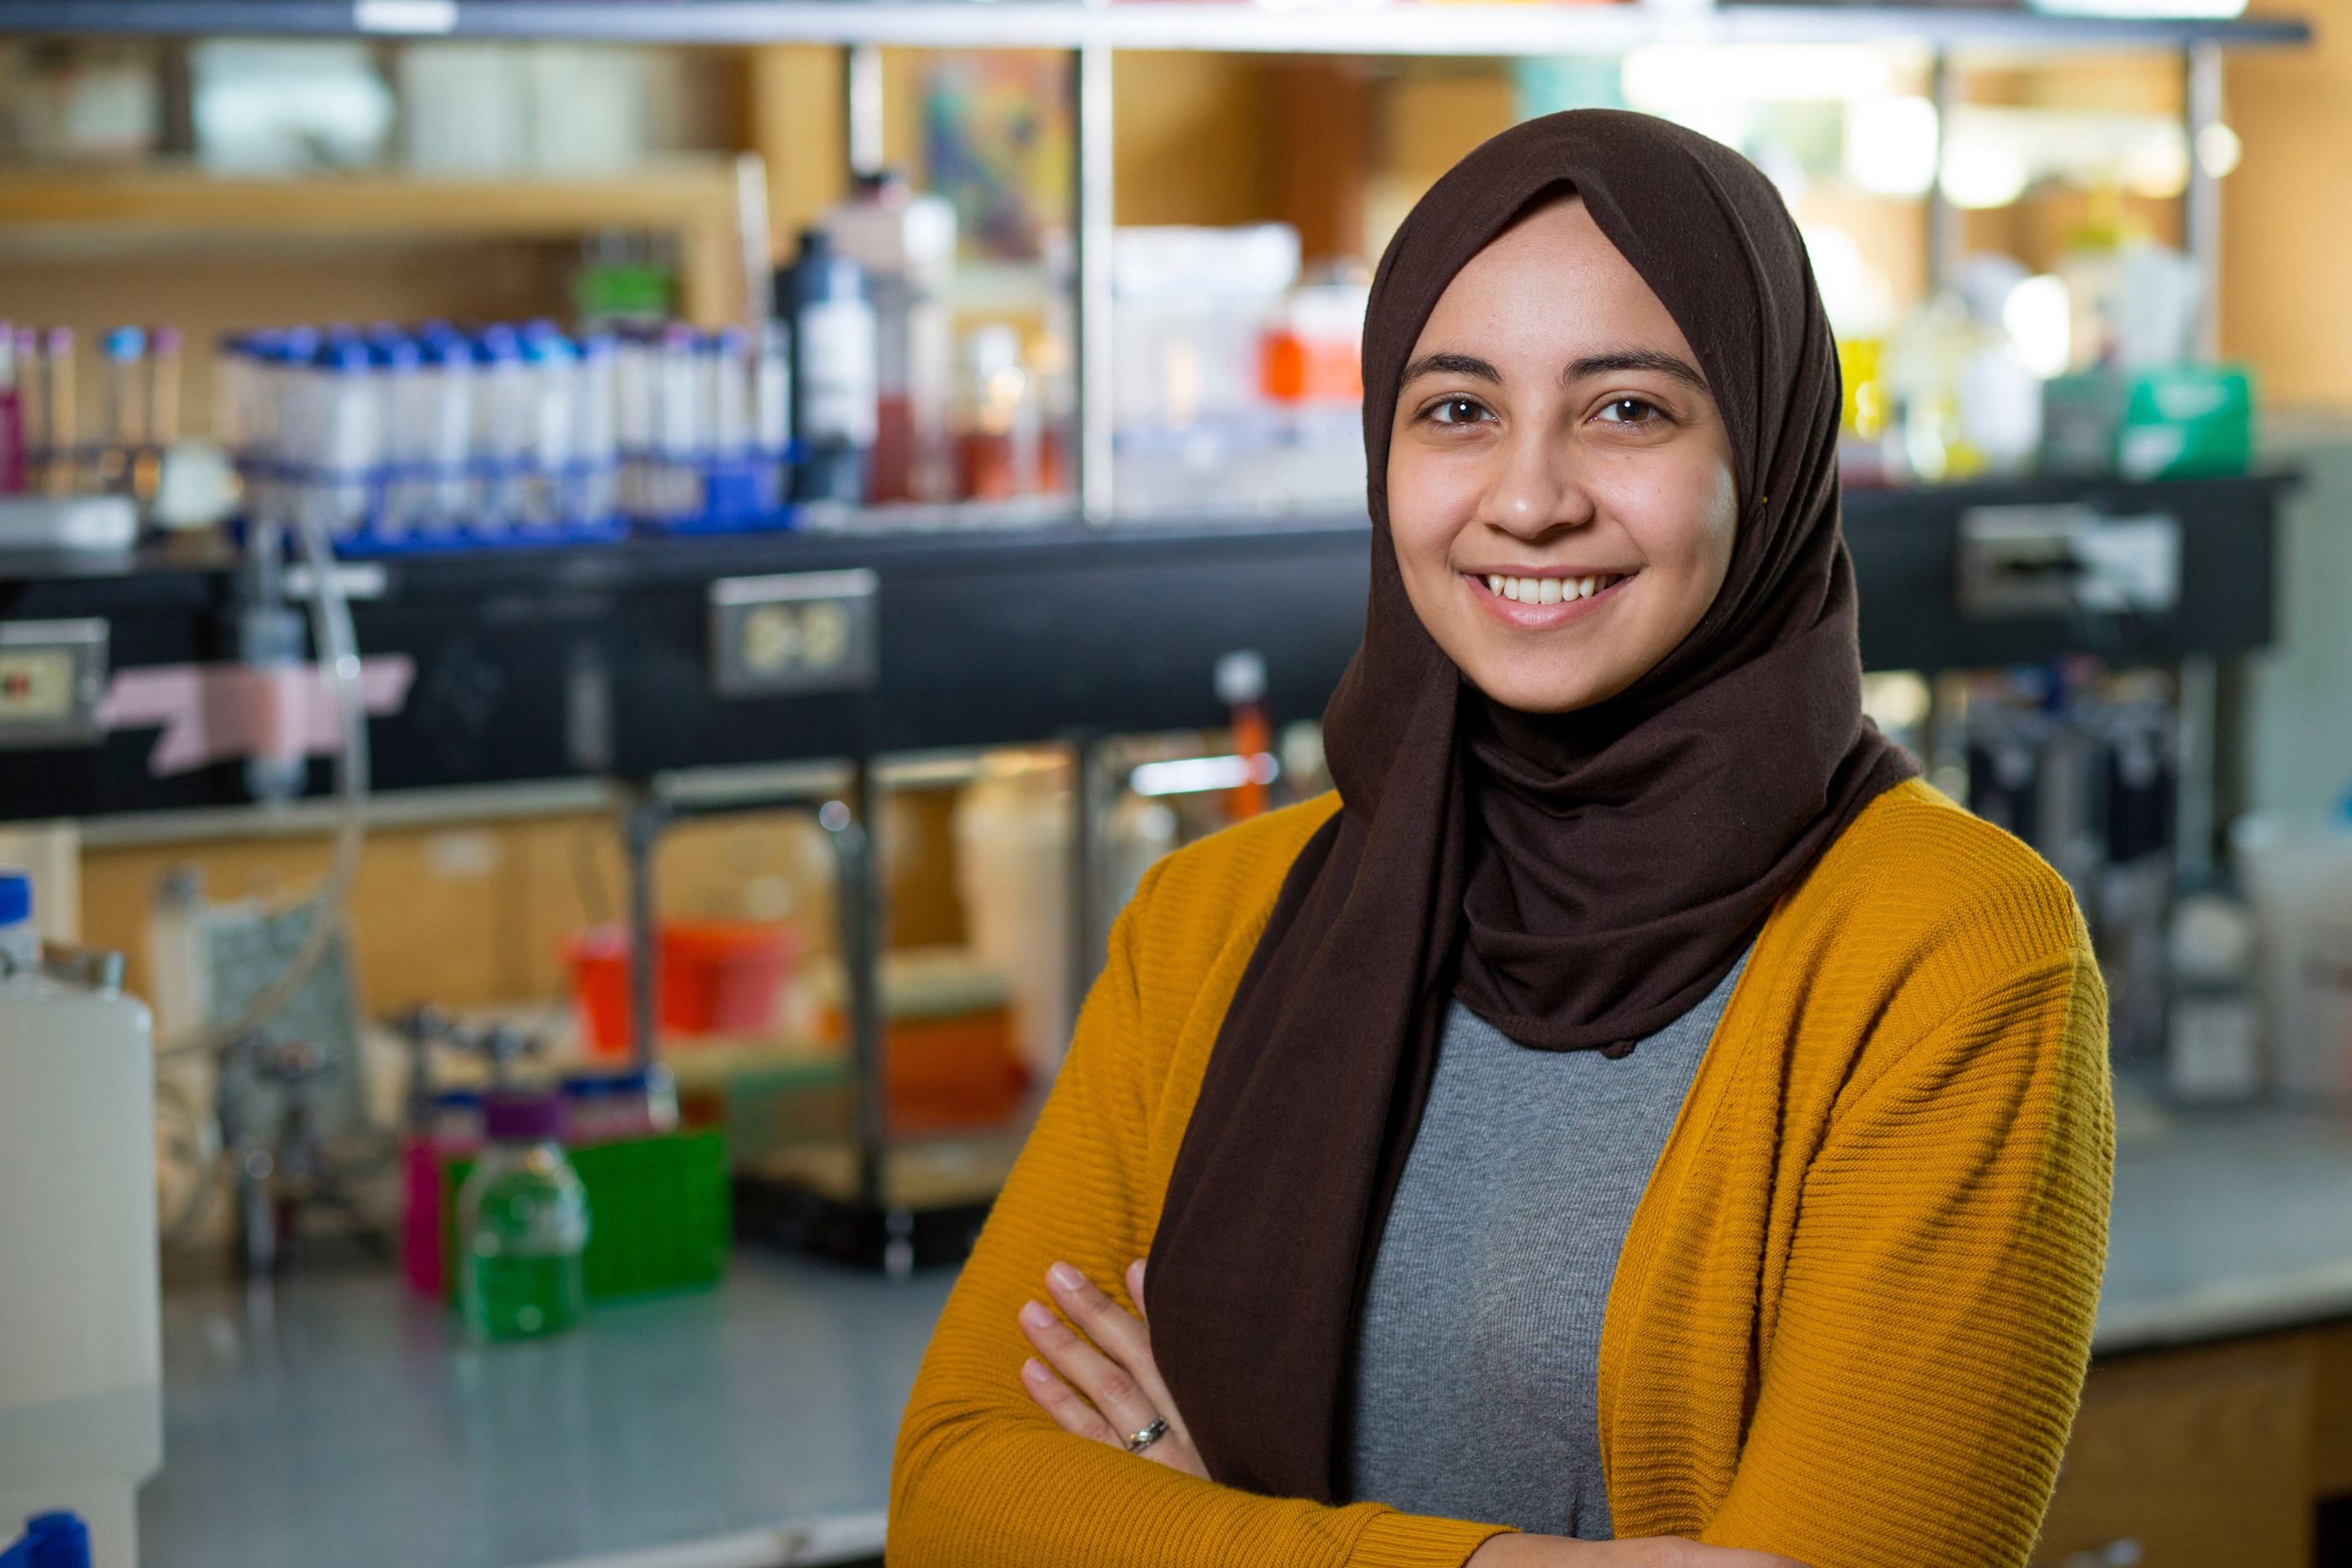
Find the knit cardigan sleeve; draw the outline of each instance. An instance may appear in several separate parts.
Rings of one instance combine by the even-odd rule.
[[[1763,1373],[1735,1477],[1701,1539],[1785,1553],[1814,1568],[1990,1568],[2028,1563],[2059,1470],[2085,1369],[2105,1246],[2113,1145],[2103,984],[2084,940],[2001,977],[1885,1068],[1858,1074],[1804,1177],[1781,1279],[1759,1325]]]
[[[1213,967],[1190,952],[1138,952],[1154,937],[1208,930],[1229,936],[1241,911],[1213,904],[1234,889],[1200,873],[1231,849],[1205,844],[1157,866],[1115,926],[1105,969],[1084,1005],[1069,1058],[945,1309],[911,1395],[894,1462],[888,1537],[892,1568],[1218,1568],[1278,1564],[1314,1568],[1456,1568],[1501,1527],[1408,1516],[1377,1503],[1336,1507],[1254,1495],[1207,1482],[1062,1431],[1024,1393],[1018,1369],[1032,1353],[1014,1319],[1024,1301],[1048,1299],[1042,1278],[1053,1261],[1068,1261],[1124,1303],[1123,1270],[1150,1247],[1171,1150],[1152,1148],[1154,1135],[1180,1134],[1198,1074],[1169,1071],[1175,1046],[1162,1009],[1148,1006],[1139,976],[1149,958],[1156,978],[1193,979]],[[1282,867],[1254,893],[1269,907]],[[1251,941],[1265,918],[1263,907],[1243,924]]]

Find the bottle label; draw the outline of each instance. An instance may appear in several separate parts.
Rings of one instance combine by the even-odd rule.
[[[841,443],[859,448],[872,444],[877,428],[877,319],[869,302],[849,298],[809,303],[799,312],[801,396],[801,438],[814,443]]]

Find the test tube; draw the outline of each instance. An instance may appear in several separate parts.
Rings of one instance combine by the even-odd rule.
[[[773,319],[761,327],[754,373],[754,441],[758,478],[758,505],[764,514],[782,511],[788,494],[791,407],[791,355],[788,326]]]
[[[24,488],[24,435],[23,413],[16,350],[16,336],[12,324],[0,318],[0,494],[16,494]]]
[[[697,334],[690,327],[674,323],[662,333],[656,363],[656,414],[657,478],[653,509],[657,516],[674,518],[698,517],[702,510],[698,467],[708,448],[709,417],[704,400],[709,380],[698,362]]]
[[[530,378],[519,336],[509,325],[488,326],[474,340],[474,448],[476,476],[474,517],[477,527],[495,531],[510,528],[523,514],[520,497],[531,413]]]
[[[614,434],[620,465],[616,485],[618,507],[625,516],[646,516],[652,514],[652,475],[655,438],[655,383],[653,346],[640,331],[627,330],[615,342],[613,365]]]
[[[748,455],[752,445],[752,389],[749,335],[741,329],[730,326],[710,336],[705,343],[710,377],[709,405],[713,416],[709,445],[714,456],[723,461],[737,461]]]
[[[52,496],[74,495],[79,485],[74,379],[74,335],[68,327],[53,327],[44,336],[43,382],[45,451],[42,491]]]
[[[605,522],[618,513],[615,380],[617,351],[616,340],[610,333],[596,333],[581,340],[573,444],[577,476],[569,508],[571,515],[585,522]]]
[[[574,473],[579,355],[570,340],[550,327],[535,327],[526,340],[526,351],[531,372],[532,416],[529,428],[527,520],[546,525],[567,520],[572,515],[571,481]]]
[[[380,466],[381,478],[374,512],[375,531],[387,541],[401,539],[430,524],[432,512],[433,387],[424,373],[424,356],[418,343],[396,329],[371,331],[371,361],[378,390],[382,423]]]
[[[179,441],[182,355],[182,334],[176,327],[166,324],[155,327],[148,332],[144,402],[146,423],[144,447],[133,457],[132,490],[142,505],[152,503],[160,489],[164,453]]]
[[[146,349],[145,333],[136,326],[121,326],[109,330],[102,341],[105,366],[100,423],[91,458],[95,486],[104,494],[124,493],[131,489],[134,455],[147,444],[143,364]]]
[[[354,335],[336,338],[323,349],[310,382],[318,438],[313,450],[314,471],[309,497],[320,509],[329,538],[343,539],[361,530],[372,513],[382,477],[383,401],[379,391],[368,343]]]
[[[426,435],[426,461],[429,469],[426,520],[435,529],[450,530],[461,527],[470,513],[474,373],[472,344],[445,323],[427,323],[424,329],[425,381],[429,387],[430,412]]]
[[[46,377],[39,334],[31,327],[16,328],[12,337],[12,355],[16,368],[22,460],[19,475],[19,488],[32,492],[44,489],[46,457],[48,445]]]

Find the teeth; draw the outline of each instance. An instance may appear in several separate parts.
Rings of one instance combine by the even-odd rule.
[[[1535,578],[1488,574],[1483,579],[1490,592],[1505,600],[1534,605],[1548,605],[1591,597],[1622,580],[1622,574],[1604,573],[1571,578]]]

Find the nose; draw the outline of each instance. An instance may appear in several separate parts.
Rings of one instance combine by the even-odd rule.
[[[1496,450],[1491,477],[1475,515],[1476,521],[1528,542],[1591,523],[1596,515],[1593,498],[1579,476],[1571,442],[1561,438],[1545,421],[1529,420],[1509,430]]]

